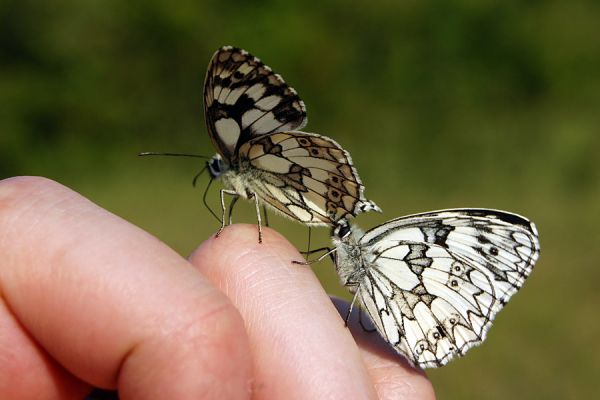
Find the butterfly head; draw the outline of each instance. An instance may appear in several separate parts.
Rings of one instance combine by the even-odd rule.
[[[332,228],[332,232],[331,234],[333,238],[340,240],[342,240],[346,238],[350,235],[352,230],[350,225],[348,221],[346,219],[342,219],[337,222],[337,224]]]
[[[207,163],[207,168],[212,178],[217,178],[229,170],[229,166],[222,158],[220,154],[215,154]]]
[[[338,242],[353,243],[358,241],[362,237],[363,233],[361,229],[355,225],[351,225],[347,219],[343,218],[336,222],[336,225],[332,229],[331,235],[333,240]]]

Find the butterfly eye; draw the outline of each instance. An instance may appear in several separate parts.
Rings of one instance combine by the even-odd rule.
[[[208,167],[210,172],[213,177],[219,176],[221,173],[221,166],[220,159],[216,158],[213,158],[210,162],[209,160]]]
[[[344,238],[348,236],[350,234],[351,230],[350,226],[347,221],[343,220],[339,220],[338,224],[333,230],[333,235],[338,238]]]

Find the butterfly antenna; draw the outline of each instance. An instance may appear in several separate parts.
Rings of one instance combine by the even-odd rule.
[[[194,176],[192,183],[193,187],[196,187],[196,184],[198,179],[208,167],[206,164],[205,167],[199,172]],[[212,182],[212,179],[211,180]]]
[[[170,156],[189,157],[205,159],[210,159],[211,157],[200,155],[194,154],[174,153],[149,152],[143,152],[138,154],[138,156]]]

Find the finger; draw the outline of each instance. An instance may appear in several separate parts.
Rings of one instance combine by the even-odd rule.
[[[233,225],[225,230],[219,237],[208,240],[192,254],[190,261],[227,294],[243,315],[253,354],[254,372],[253,392],[256,399],[307,399],[342,398],[362,399],[375,398],[375,393],[357,347],[327,295],[309,267],[293,264],[291,260],[303,260],[296,249],[273,230],[267,229],[263,230],[263,244],[258,244],[256,225]]]
[[[0,297],[0,399],[36,400],[45,399],[82,399],[92,388],[73,376],[52,359],[27,333],[14,317]]]
[[[373,380],[379,399],[384,400],[407,399],[423,400],[436,399],[431,383],[427,378],[423,370],[412,367],[405,358],[400,355],[375,331],[370,329],[373,325],[365,327],[370,328],[368,332],[361,326],[359,318],[368,319],[367,315],[359,316],[359,309],[355,306],[348,322],[348,326],[361,350],[367,368]],[[346,318],[351,303],[338,298],[331,298],[342,318]]]
[[[241,318],[228,299],[176,253],[150,235],[104,210],[59,184],[40,178],[17,178],[0,182],[0,253],[4,258],[0,274],[0,290],[5,301],[20,323],[49,354],[75,376],[96,386],[108,388],[118,387],[122,398],[166,399],[197,398],[247,398],[249,374],[248,346]]]

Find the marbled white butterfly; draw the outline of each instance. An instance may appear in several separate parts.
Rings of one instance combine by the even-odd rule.
[[[229,210],[239,197],[254,199],[258,219],[259,237],[261,242],[261,224],[259,203],[266,204],[281,214],[308,225],[336,225],[337,221],[356,215],[361,212],[380,209],[363,195],[364,188],[348,152],[330,138],[316,134],[296,131],[305,125],[307,120],[305,107],[294,89],[288,86],[281,77],[258,59],[242,49],[227,46],[218,50],[213,56],[208,68],[204,89],[205,117],[209,135],[218,152],[207,164],[211,177],[221,181],[225,188],[220,191],[223,215],[220,233],[225,224],[224,193],[234,196]]]
[[[354,294],[354,299],[366,312],[382,337],[413,364],[423,368],[442,366],[484,340],[494,317],[521,286],[529,275],[539,255],[538,234],[535,225],[523,217],[506,212],[487,209],[451,209],[402,217],[387,222],[363,234],[359,229],[342,221],[333,231],[334,256],[337,272],[342,282]]]

